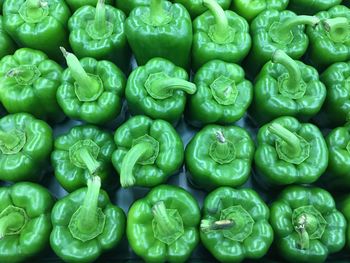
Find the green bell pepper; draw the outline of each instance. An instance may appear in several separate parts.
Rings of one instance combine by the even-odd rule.
[[[56,139],[54,145],[54,149],[51,155],[51,162],[54,169],[55,177],[63,188],[69,192],[71,192],[86,186],[87,181],[92,175],[97,175],[101,178],[104,188],[110,188],[116,185],[117,178],[114,174],[114,170],[111,161],[112,154],[116,148],[114,143],[112,134],[106,131],[104,131],[94,126],[75,126],[68,133],[61,136]]]
[[[289,0],[289,4],[288,9],[289,9],[299,14],[306,14],[313,15],[321,11],[325,11],[337,5],[341,4],[342,0],[311,0],[313,1],[307,0]]]
[[[65,0],[65,1],[70,8],[73,12],[77,10],[82,7],[89,5],[92,6],[96,6],[99,0]],[[109,5],[114,5],[114,0],[104,0],[105,3]],[[127,2],[130,0],[125,1],[126,0],[121,0],[123,1]]]
[[[127,15],[135,8],[141,6],[149,6],[150,2],[150,0],[126,0],[128,1],[122,0],[116,0],[116,7],[121,10]]]
[[[308,123],[300,123],[295,117],[280,117],[270,123],[265,125],[259,130],[257,138],[258,144],[255,155],[255,164],[260,177],[259,179],[273,185],[306,184],[315,182],[325,171],[328,165],[328,151],[326,143],[320,130],[315,125]]]
[[[350,118],[350,99],[350,86],[347,84],[350,77],[350,62],[340,62],[332,65],[325,70],[321,76],[321,81],[326,85],[327,89],[327,95],[325,103],[324,111],[326,114],[328,120],[332,126],[337,126],[344,125]]]
[[[192,83],[188,81],[189,77],[186,71],[167,60],[162,58],[155,58],[150,60],[143,66],[136,68],[131,74],[128,79],[125,94],[130,112],[135,115],[139,114],[143,114],[155,119],[162,119],[172,123],[176,123],[181,118],[185,108],[186,102],[186,94],[192,94],[196,92],[196,86]]]
[[[339,5],[325,11],[319,12],[316,16],[323,21],[322,23],[315,27],[308,27],[307,32],[310,40],[309,57],[312,63],[320,69],[323,69],[336,62],[347,62],[350,58],[350,44],[349,40],[350,34],[350,30],[348,26],[350,22],[350,9],[345,6]]]
[[[234,0],[232,3],[232,10],[236,12],[239,15],[243,17],[249,22],[250,22],[263,11],[269,9],[274,9],[280,11],[284,10],[288,7],[289,0],[259,0],[255,1],[249,0]]]
[[[192,252],[199,242],[198,226],[200,221],[200,212],[198,204],[192,195],[181,188],[168,185],[162,185],[152,189],[144,198],[136,201],[131,207],[128,214],[127,227],[127,235],[129,243],[134,252],[146,262],[185,262],[190,256]]]
[[[15,113],[26,112],[31,114],[38,118],[55,122],[63,121],[64,115],[57,102],[56,97],[57,88],[61,85],[61,79],[63,70],[61,66],[55,62],[48,59],[47,55],[40,51],[27,48],[20,48],[13,55],[9,55],[0,60],[0,101],[9,113]]]
[[[207,63],[197,71],[194,81],[197,87],[197,92],[189,98],[188,109],[186,116],[193,125],[200,126],[211,123],[230,124],[241,119],[247,110],[251,103],[253,98],[253,86],[250,81],[246,80],[244,70],[238,65],[216,60],[214,60]]]
[[[273,230],[269,223],[269,208],[255,191],[251,189],[244,189],[238,190],[228,187],[221,187],[212,192],[205,198],[203,210],[203,215],[200,226],[200,236],[203,244],[218,261],[230,263],[235,262],[240,262],[246,259],[260,259],[267,253],[273,241]]]
[[[195,19],[193,22],[193,28],[194,32],[192,52],[192,65],[195,71],[196,70],[206,63],[212,60],[217,59],[233,63],[240,63],[248,53],[251,47],[251,38],[249,32],[249,26],[246,20],[232,11],[228,10],[224,11],[220,5],[214,0],[203,0],[203,3],[209,10]]]
[[[188,11],[193,19],[207,11],[207,7],[205,5],[205,1],[203,0],[173,0],[173,2],[182,4]],[[215,0],[222,8],[222,9],[226,10],[229,9],[229,8],[231,4],[231,0]]]
[[[62,78],[62,84],[57,91],[57,101],[66,115],[73,119],[82,120],[89,123],[102,125],[117,118],[122,108],[122,97],[124,93],[126,82],[125,76],[120,69],[111,62],[105,60],[99,61],[92,58],[84,58],[79,61],[75,55],[68,53],[65,49],[61,48],[67,62],[68,67],[64,72]]]
[[[327,259],[328,255],[339,251],[344,247],[345,243],[346,220],[342,214],[337,210],[332,196],[326,191],[320,188],[309,188],[297,186],[292,186],[285,189],[272,205],[270,211],[270,221],[275,233],[276,245],[282,257],[289,262],[323,262]]]
[[[254,91],[254,99],[251,111],[254,118],[258,123],[265,123],[281,116],[293,116],[301,120],[307,121],[319,112],[326,98],[327,93],[325,85],[319,79],[319,75],[316,69],[303,63],[304,62],[294,60],[281,50],[276,50],[273,55],[271,61],[264,66],[255,80]]]
[[[52,227],[51,222],[51,210],[54,204],[54,199],[46,188],[36,184],[27,182],[21,182],[8,187],[0,187],[0,261],[3,263],[30,262],[30,259],[47,248]]]
[[[6,55],[12,54],[15,50],[15,45],[13,41],[8,35],[6,31],[4,29],[3,22],[3,18],[0,14],[0,59]],[[0,4],[0,6],[0,11],[2,8]]]
[[[209,191],[220,186],[228,186],[235,187],[240,186],[246,182],[250,176],[252,163],[254,155],[254,143],[249,133],[240,127],[230,126],[208,125],[195,135],[186,147],[185,154],[186,167],[189,172],[189,178],[195,187],[202,188]]]
[[[62,59],[58,52],[60,46],[68,46],[67,22],[70,16],[70,11],[64,0],[6,0],[3,7],[3,15],[4,27],[9,34],[19,45],[43,51],[51,58],[62,61]]]
[[[345,217],[347,222],[346,239],[346,246],[348,250],[350,247],[350,195],[346,195],[341,202],[339,206],[341,211]]]
[[[180,4],[173,4],[167,1],[161,0],[150,0],[150,6],[140,6],[132,10],[129,16],[126,20],[125,27],[127,38],[139,66],[144,64],[153,57],[161,57],[169,60],[178,66],[188,69],[189,65],[192,41],[192,24],[191,19],[185,7]]]
[[[99,0],[96,7],[97,8],[87,5],[77,10],[69,20],[68,27],[70,31],[69,40],[71,46],[75,54],[78,58],[91,57],[100,60],[109,60],[117,65],[127,71],[130,66],[130,53],[124,28],[124,23],[126,18],[123,12],[111,6],[104,4],[104,0]]]
[[[173,127],[168,122],[161,120],[153,120],[145,116],[135,116],[128,120],[117,129],[115,133],[114,139],[117,149],[112,156],[112,161],[115,168],[118,172],[120,176],[120,183],[122,187],[140,186],[147,187],[153,187],[160,184],[165,183],[167,179],[179,169],[183,163],[184,155],[184,148],[182,140]]]
[[[251,25],[251,32],[253,40],[252,48],[246,61],[247,65],[246,66],[253,75],[259,71],[264,64],[270,60],[276,49],[284,50],[292,59],[299,59],[304,55],[307,50],[309,43],[308,37],[304,31],[305,27],[304,25],[316,26],[320,22],[319,18],[312,16],[304,16],[306,15],[298,16],[289,10],[279,11],[271,9],[272,10],[266,10],[258,15],[253,21]]]
[[[36,119],[31,115],[26,113],[16,113],[18,114],[7,115],[0,119],[0,180],[16,182],[21,181],[38,181],[44,173],[52,148],[53,140],[52,130],[49,125],[43,121]]]
[[[116,247],[120,241],[125,230],[125,215],[122,209],[112,204],[106,192],[100,190],[101,184],[100,178],[96,176],[88,180],[87,184],[87,188],[82,188],[70,194],[57,202],[53,208],[51,218],[53,226],[53,230],[50,237],[50,243],[53,250],[60,258],[66,262],[82,262],[80,263],[94,262],[103,253]]]

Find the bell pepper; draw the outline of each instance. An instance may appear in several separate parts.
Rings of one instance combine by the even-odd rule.
[[[52,227],[51,220],[51,210],[54,204],[53,198],[47,189],[37,184],[26,182],[21,182],[8,187],[0,187],[0,261],[4,263],[29,262],[32,257],[37,255],[47,248]]]
[[[7,33],[4,29],[3,23],[3,19],[1,15],[0,16],[0,59],[6,55],[12,54],[15,50],[15,45],[11,38],[9,37]],[[1,3],[0,5],[0,11],[2,8]]]
[[[136,201],[131,207],[128,214],[127,227],[127,237],[130,245],[134,252],[146,262],[185,262],[190,256],[192,252],[199,242],[198,226],[200,219],[200,212],[198,204],[192,195],[181,188],[168,185],[162,185],[152,189],[144,198]]]
[[[280,117],[260,128],[257,137],[258,144],[255,155],[255,164],[262,183],[266,182],[267,184],[274,185],[307,184],[315,182],[326,170],[328,163],[328,151],[326,143],[320,130],[315,125],[308,123],[300,123],[295,117]]]
[[[347,6],[338,5],[326,11],[319,12],[316,16],[324,22],[313,28],[311,26],[306,30],[310,40],[309,54],[309,58],[314,65],[321,69],[327,67],[336,62],[347,62],[350,58],[350,44],[348,40],[350,35],[350,31],[348,28],[350,21],[350,10]]]
[[[276,49],[280,49],[287,53],[292,59],[299,59],[306,53],[309,43],[309,39],[305,32],[305,25],[309,25],[314,28],[320,22],[319,18],[312,16],[298,16],[290,10],[279,11],[271,9],[272,10],[266,10],[259,14],[253,21],[251,25],[251,32],[253,40],[252,48],[246,61],[246,66],[253,75],[258,72],[265,63],[269,61]]]
[[[122,108],[122,99],[126,83],[126,78],[120,69],[111,62],[105,60],[99,61],[92,58],[84,58],[79,61],[76,56],[62,48],[68,67],[63,73],[62,80],[62,84],[57,91],[57,101],[66,115],[73,119],[82,120],[88,123],[102,125],[117,118]]]
[[[104,188],[110,188],[116,185],[116,179],[111,161],[111,157],[116,147],[114,143],[112,134],[106,131],[104,131],[94,126],[75,126],[68,133],[60,136],[55,140],[54,149],[51,155],[51,162],[54,169],[55,177],[63,188],[69,192],[77,190],[80,188],[85,187],[88,179],[95,175],[99,176],[101,178]]]
[[[20,48],[13,55],[9,55],[0,60],[0,101],[9,113],[15,113],[26,112],[31,114],[38,118],[55,122],[63,121],[64,115],[57,102],[56,97],[57,88],[61,85],[61,79],[63,70],[61,66],[54,61],[48,59],[48,57],[41,51],[28,48]]]
[[[243,185],[248,179],[250,175],[252,163],[254,155],[254,143],[249,133],[240,127],[230,126],[208,125],[195,135],[186,147],[185,154],[186,167],[189,172],[189,178],[195,187],[201,188],[209,191],[220,186],[226,186],[237,187]]]
[[[62,61],[62,59],[58,52],[60,46],[68,46],[67,22],[71,14],[69,9],[64,0],[6,0],[3,7],[3,20],[5,29],[9,34],[19,45],[43,51],[51,58]]]
[[[193,125],[200,126],[211,123],[230,124],[241,119],[247,110],[251,103],[253,98],[253,87],[250,81],[246,80],[244,70],[238,65],[216,60],[214,60],[207,63],[198,70],[194,78],[194,82],[197,87],[197,92],[189,98],[188,109],[186,116]]]
[[[99,0],[96,7],[97,8],[87,5],[77,10],[69,20],[68,25],[69,31],[70,29],[69,41],[74,53],[78,58],[91,57],[100,60],[108,60],[114,63],[126,71],[128,70],[130,63],[130,53],[124,28],[124,23],[126,18],[123,12],[109,5],[105,5],[103,0]]]
[[[350,99],[350,86],[347,84],[350,77],[350,62],[339,62],[334,64],[329,67],[322,73],[321,77],[321,81],[326,85],[327,89],[327,95],[325,103],[324,111],[326,114],[327,118],[326,118],[329,123],[329,126],[340,126],[345,124],[350,118]]]
[[[249,32],[249,26],[246,20],[232,11],[228,10],[224,11],[222,7],[214,0],[203,0],[203,3],[209,10],[195,19],[193,22],[193,28],[194,32],[192,52],[193,68],[196,70],[206,63],[212,60],[217,59],[233,63],[240,63],[248,53],[251,47],[251,38]]]
[[[350,247],[350,195],[348,195],[339,203],[340,210],[345,217],[347,222],[346,239],[346,243],[347,251]]]
[[[57,256],[66,262],[83,262],[81,263],[93,262],[103,253],[115,248],[121,240],[125,230],[125,215],[122,209],[112,204],[106,192],[100,190],[101,184],[100,178],[96,176],[88,180],[87,184],[87,188],[82,188],[72,193],[58,201],[53,208],[51,217],[53,228],[50,238],[50,243],[53,250]]]
[[[65,0],[65,1],[73,12],[80,8],[84,6],[90,5],[91,6],[96,6],[99,0]],[[104,0],[106,4],[111,5],[115,4],[114,3],[114,0]],[[123,1],[125,0],[121,0]]]
[[[289,262],[313,262],[317,263],[326,261],[328,255],[339,251],[344,247],[345,243],[346,220],[342,214],[337,210],[332,196],[326,191],[320,188],[309,188],[297,186],[290,186],[284,190],[277,199],[271,206],[270,213],[270,221],[275,234],[276,245],[282,257]]]
[[[189,77],[186,71],[167,60],[162,58],[155,58],[150,60],[143,66],[137,67],[131,74],[128,79],[125,94],[129,109],[134,115],[143,114],[155,119],[162,119],[172,123],[176,123],[181,118],[185,108],[186,102],[186,94],[192,94],[196,92],[196,86],[192,83],[188,81]]]
[[[299,14],[308,14],[313,15],[317,13],[318,12],[327,10],[337,5],[341,4],[342,0],[311,0],[313,1],[307,0],[289,0],[289,4],[288,9],[289,9]]]
[[[117,149],[112,156],[112,161],[115,168],[118,172],[120,176],[120,183],[122,187],[140,186],[147,187],[153,187],[160,184],[165,183],[167,179],[179,169],[183,163],[184,155],[184,148],[182,140],[173,127],[167,122],[163,120],[153,120],[145,116],[135,116],[128,120],[117,129],[115,133],[114,139]]]
[[[16,113],[18,114],[7,115],[0,119],[0,180],[16,182],[21,181],[38,181],[44,173],[47,162],[52,149],[53,139],[52,130],[49,125],[43,121],[36,119],[31,115],[26,113]]]
[[[116,0],[116,7],[121,10],[127,15],[135,8],[141,6],[149,6],[150,2],[150,0],[130,0],[126,1],[124,0]]]
[[[205,5],[203,0],[173,0],[173,2],[183,4],[181,5],[185,6],[188,11],[193,19],[207,11],[207,7]],[[231,4],[231,0],[215,0],[222,8],[222,9],[226,10],[229,9],[229,8]]]
[[[264,66],[255,80],[254,91],[254,97],[253,106],[251,111],[254,118],[258,123],[265,123],[281,116],[293,116],[303,121],[307,121],[319,112],[326,98],[327,93],[325,85],[319,79],[319,75],[316,69],[303,63],[303,62],[294,60],[281,50],[276,50],[273,55],[271,61]]]
[[[184,68],[188,69],[192,42],[192,23],[191,18],[184,6],[180,4],[175,4],[162,0],[150,0],[150,6],[140,6],[132,10],[129,16],[126,20],[125,27],[127,38],[139,66],[147,63],[151,58],[160,57],[167,59],[171,61],[178,66]]]
[[[250,22],[263,11],[269,9],[274,9],[280,11],[284,10],[288,7],[289,0],[260,0],[256,1],[248,0],[234,0],[232,3],[232,10],[236,12],[239,15],[243,17],[249,22]]]
[[[238,190],[228,187],[220,187],[212,192],[205,198],[203,210],[203,215],[200,226],[200,236],[203,244],[218,261],[223,262],[240,262],[246,259],[260,259],[267,253],[273,241],[273,231],[269,221],[269,208],[255,191],[251,189],[244,189]]]

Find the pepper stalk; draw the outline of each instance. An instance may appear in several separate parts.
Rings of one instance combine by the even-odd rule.
[[[336,17],[338,18],[327,19],[323,21],[323,25],[325,29],[329,34],[329,36],[331,40],[337,43],[342,43],[348,40],[350,36],[350,25],[348,19],[344,17]]]
[[[223,230],[228,229],[234,226],[235,224],[235,222],[233,220],[229,219],[214,221],[213,221],[205,219],[201,220],[200,228],[204,233],[209,232],[213,230]]]
[[[25,220],[22,214],[18,212],[13,212],[1,218],[0,219],[0,240],[4,238],[5,237],[8,230],[11,229],[18,229],[24,224]]]
[[[301,152],[301,144],[299,139],[296,135],[285,128],[281,125],[276,123],[272,123],[268,128],[269,131],[280,138],[281,139],[286,143],[285,146],[286,146],[284,150],[287,155],[292,156],[296,156],[300,154]]]

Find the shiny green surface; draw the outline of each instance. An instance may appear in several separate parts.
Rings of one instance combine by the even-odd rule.
[[[194,18],[204,13],[207,9],[207,8],[203,6],[203,1],[201,0],[174,0],[173,2],[183,4],[190,14],[192,18]],[[230,9],[229,8],[231,4],[231,0],[217,0],[217,1],[224,10]]]
[[[6,55],[13,53],[15,49],[15,45],[11,38],[10,38],[6,32],[3,27],[3,19],[1,15],[0,16],[0,59]],[[2,1],[0,4],[0,11],[2,8]]]
[[[126,14],[128,15],[133,9],[139,6],[148,6],[150,2],[150,0],[127,0],[129,1],[121,0],[116,0],[116,7],[121,10]]]
[[[73,12],[80,8],[81,7],[86,6],[84,5],[96,6],[98,0],[65,0],[66,4],[67,3],[71,10]],[[109,5],[113,5],[115,1],[113,0],[105,0],[105,3]],[[121,0],[123,2],[129,2],[129,0],[127,1]],[[120,0],[116,0],[119,1],[121,1]]]
[[[289,0],[289,4],[288,9],[289,9],[299,14],[311,14],[311,15],[315,14],[320,11],[325,11],[329,9],[334,6],[338,5],[342,3],[342,0],[311,0],[313,1],[307,0]]]

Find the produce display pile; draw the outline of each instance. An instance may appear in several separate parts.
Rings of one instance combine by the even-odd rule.
[[[225,262],[232,263],[251,260],[267,262],[350,262],[350,0],[32,0],[0,0],[0,263],[32,262]]]

